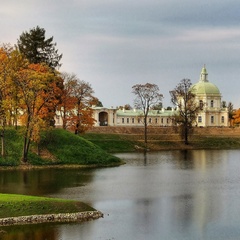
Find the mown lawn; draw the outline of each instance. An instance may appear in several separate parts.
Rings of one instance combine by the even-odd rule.
[[[95,209],[81,202],[76,201],[59,199],[42,197],[28,196],[24,195],[10,194],[0,194],[0,218],[9,217],[25,216],[32,215],[50,214],[67,213],[71,213],[89,211],[94,211]]]

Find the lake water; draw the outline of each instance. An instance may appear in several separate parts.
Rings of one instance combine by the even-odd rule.
[[[36,240],[73,240],[77,239],[90,240],[156,240],[160,239],[167,240],[222,239],[240,239],[240,150],[222,150],[218,151],[198,150],[191,151],[166,151],[147,153],[128,153],[116,155],[125,160],[126,164],[122,166],[111,168],[89,169],[57,169],[22,171],[0,171],[0,193],[16,193],[55,197],[78,200],[89,204],[104,213],[104,218],[89,222],[69,224],[46,224],[4,227],[0,228],[8,232],[0,239],[9,240],[31,239]]]

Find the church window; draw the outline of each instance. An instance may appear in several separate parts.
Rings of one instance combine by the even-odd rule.
[[[212,107],[214,107],[214,101],[212,99],[210,105]]]
[[[202,116],[198,116],[198,122],[201,123],[202,123]]]
[[[122,118],[122,123],[124,123],[124,118]]]
[[[214,123],[214,116],[211,116],[211,123]]]
[[[155,124],[159,123],[158,122],[158,119],[156,117],[155,119]]]
[[[129,118],[127,118],[127,123],[129,123]]]
[[[132,122],[134,125],[134,118],[132,118]]]
[[[199,106],[202,111],[203,108],[203,101],[201,99],[199,102]]]
[[[150,117],[149,119],[149,123],[152,123],[152,119]]]

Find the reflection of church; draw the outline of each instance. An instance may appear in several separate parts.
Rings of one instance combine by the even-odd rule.
[[[196,96],[196,101],[198,102],[202,109],[199,113],[196,120],[196,126],[203,127],[211,126],[216,127],[224,127],[228,126],[228,109],[222,106],[221,98],[221,94],[217,86],[212,83],[208,81],[208,74],[206,69],[204,65],[201,72],[199,81],[195,84],[192,85],[191,90]],[[143,114],[141,110],[137,109],[126,110],[126,109],[109,108],[99,107],[93,107],[94,112],[93,116],[96,121],[94,126],[143,126]],[[173,124],[172,118],[178,113],[173,109],[167,110],[163,108],[159,110],[150,110],[148,116],[148,122],[150,126],[172,126]],[[61,121],[60,116],[58,116],[56,121],[56,125],[61,126]]]

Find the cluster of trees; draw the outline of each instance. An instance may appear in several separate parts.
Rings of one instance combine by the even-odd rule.
[[[94,123],[91,112],[90,106],[98,100],[93,96],[94,92],[90,84],[84,81],[79,80],[76,75],[59,72],[61,58],[63,54],[58,54],[58,50],[56,50],[56,43],[53,42],[53,37],[46,39],[44,29],[37,26],[28,32],[23,32],[20,36],[15,47],[8,44],[3,44],[0,48],[0,119],[1,131],[0,135],[1,139],[1,155],[5,157],[5,131],[7,126],[14,126],[17,128],[18,124],[22,126],[22,134],[24,140],[22,158],[22,162],[27,162],[29,148],[32,141],[39,143],[40,139],[40,130],[47,129],[54,125],[54,118],[56,110],[60,112],[63,119],[63,128],[72,128],[77,133],[83,132]]]

